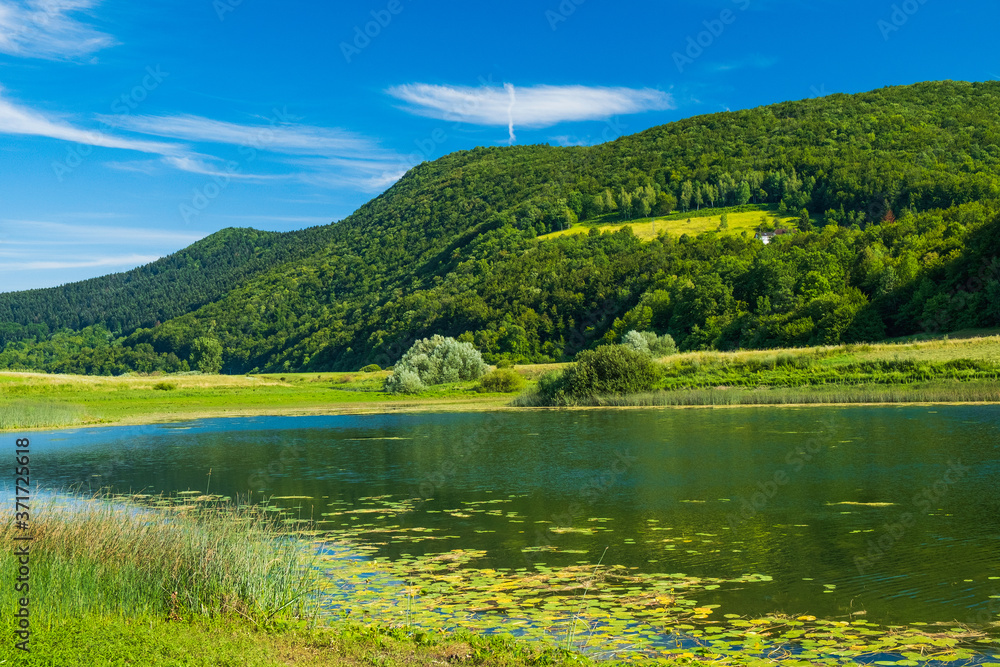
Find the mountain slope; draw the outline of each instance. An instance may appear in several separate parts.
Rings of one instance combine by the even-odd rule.
[[[329,228],[316,228],[284,234],[246,229],[229,228],[219,231],[178,252],[136,269],[52,288],[0,294],[0,345],[27,337],[46,336],[49,332],[64,328],[78,330],[95,324],[126,335],[141,327],[150,327],[196,309],[220,298],[239,284],[278,265],[315,252]]]
[[[196,337],[216,338],[222,343],[227,371],[352,369],[368,362],[393,363],[415,338],[439,332],[471,340],[491,358],[558,359],[636,327],[671,333],[684,349],[769,346],[871,339],[929,329],[929,318],[952,327],[1000,323],[1000,315],[989,306],[996,276],[989,272],[997,248],[965,241],[991,237],[1000,223],[1000,83],[940,82],[811,100],[683,120],[597,147],[563,148],[536,146],[466,150],[414,168],[392,188],[328,231],[324,246],[299,260],[246,281],[217,301],[155,327],[140,329],[99,354],[111,361],[95,367],[87,353],[35,350],[32,363],[52,369],[105,372],[140,347],[156,367],[155,355],[188,359]],[[589,217],[632,218],[707,205],[732,206],[753,201],[796,212],[805,209],[829,226],[764,246],[750,238],[717,234],[641,243],[629,233],[568,237],[540,243],[535,237]],[[953,294],[970,273],[983,273],[979,287],[958,306]],[[25,364],[28,350],[0,353],[0,366]]]

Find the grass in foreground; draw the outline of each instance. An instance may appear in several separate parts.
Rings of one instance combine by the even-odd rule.
[[[114,619],[98,616],[62,619],[38,628],[32,638],[31,664],[41,667],[94,667],[98,666],[189,667],[371,667],[414,667],[447,665],[497,667],[524,667],[540,665],[595,665],[591,660],[559,650],[538,647],[506,637],[482,637],[466,634],[411,633],[400,629],[386,629],[344,624],[329,629],[310,629],[302,627],[259,629],[238,620],[179,622],[158,618]],[[0,643],[0,664],[11,664],[24,659],[8,640]],[[615,663],[601,662],[601,666],[612,667]]]
[[[30,517],[31,551],[30,597],[35,620],[65,619],[97,614],[124,619],[145,616],[178,620],[202,617],[236,616],[255,624],[264,624],[279,615],[297,617],[307,613],[304,600],[311,589],[310,561],[299,543],[282,535],[276,526],[251,509],[237,510],[230,504],[217,504],[213,507],[191,501],[168,512],[122,506],[100,499],[84,500],[64,499],[34,501]],[[24,535],[11,521],[0,522],[0,564],[5,572],[15,570],[15,548],[24,544],[15,539]],[[14,608],[18,596],[10,585],[0,589],[0,608],[8,612]]]

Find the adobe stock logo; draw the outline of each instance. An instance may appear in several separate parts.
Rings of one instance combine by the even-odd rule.
[[[727,27],[736,22],[738,14],[730,9],[720,11],[719,18],[703,21],[704,30],[693,36],[689,35],[687,39],[687,45],[683,53],[677,50],[672,54],[672,58],[680,73],[684,72],[685,67],[693,64],[699,58],[722,36]],[[732,0],[738,7],[739,11],[746,11],[751,5],[752,0]]]
[[[893,33],[899,31],[909,20],[913,16],[919,11],[922,5],[926,4],[928,0],[906,0],[900,4],[892,4],[892,12],[888,21],[883,19],[877,21],[877,26],[886,42]]]
[[[354,33],[352,42],[341,41],[339,47],[345,59],[348,64],[365,49],[392,23],[394,17],[402,13],[404,8],[400,0],[390,0],[384,9],[370,11],[372,20],[365,23],[363,27],[359,25],[354,26]]]

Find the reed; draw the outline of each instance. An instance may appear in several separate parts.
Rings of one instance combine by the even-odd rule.
[[[125,505],[100,497],[86,500],[60,499],[33,503],[30,526],[31,542],[31,602],[33,615],[51,618],[70,618],[94,615],[124,618],[151,617],[183,619],[237,616],[257,624],[265,623],[280,615],[301,617],[308,614],[308,593],[313,589],[310,557],[299,541],[282,535],[278,527],[253,511],[222,504],[193,510],[168,511]],[[10,520],[0,523],[0,569],[14,571],[15,536],[24,535]],[[0,609],[11,610],[16,602],[12,585],[0,592]]]

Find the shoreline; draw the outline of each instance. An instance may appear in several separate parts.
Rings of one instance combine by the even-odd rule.
[[[73,429],[170,424],[212,419],[233,419],[259,417],[303,417],[414,414],[542,411],[651,410],[691,410],[778,409],[876,407],[947,407],[970,406],[1000,406],[1000,401],[957,401],[937,402],[933,401],[893,402],[840,402],[677,405],[625,405],[529,406],[513,406],[509,404],[470,400],[451,402],[414,402],[395,405],[387,403],[353,407],[265,409],[240,408],[179,414],[165,413],[144,415],[133,419],[17,428],[0,428],[0,434],[57,431]]]

